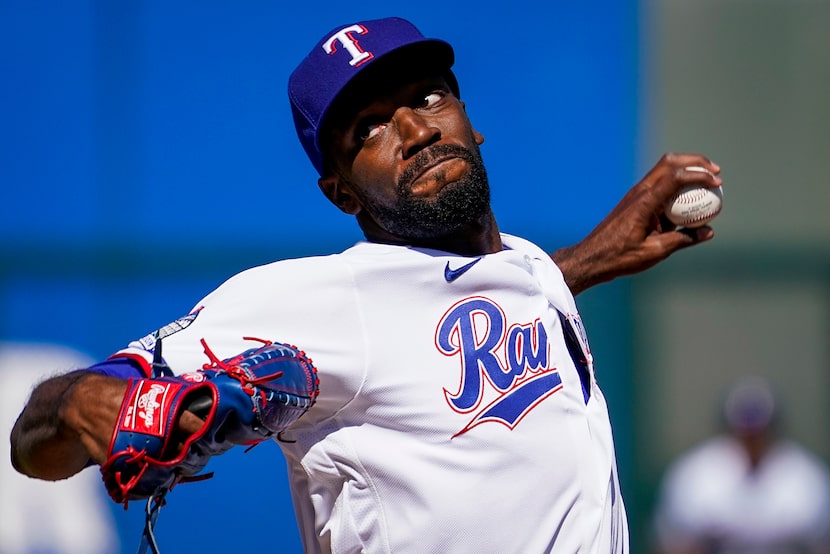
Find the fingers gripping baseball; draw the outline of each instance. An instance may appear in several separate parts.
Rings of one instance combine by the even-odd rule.
[[[673,196],[686,186],[695,185],[711,188],[721,187],[720,167],[701,155],[669,153],[663,156],[641,181],[631,188],[604,220],[579,244],[555,253],[554,258],[568,278],[568,284],[574,294],[599,283],[611,280],[617,277],[637,273],[655,265],[678,250],[709,240],[714,236],[713,230],[706,225],[695,228],[678,227],[666,217],[665,212]],[[701,168],[706,171],[693,170],[689,167]]]
[[[663,155],[656,165],[649,171],[640,184],[645,184],[655,190],[655,198],[661,205],[682,187],[693,184],[701,184],[711,187],[721,186],[722,182],[718,176],[721,170],[719,166],[704,156],[696,154],[668,153]]]
[[[196,479],[211,457],[225,452],[237,444],[253,445],[272,437],[286,428],[304,414],[315,402],[319,387],[316,370],[306,354],[292,346],[260,340],[262,345],[225,360],[218,359],[203,340],[205,352],[210,361],[200,370],[178,376],[129,380],[105,461],[100,468],[112,500],[125,504],[131,500],[151,497],[168,490],[179,482]]]
[[[632,222],[627,239],[627,250],[634,255],[635,269],[645,269],[667,257],[676,250],[707,240],[713,236],[711,229],[691,232],[687,229],[677,230],[679,221],[670,210],[672,202],[676,202],[680,193],[691,188],[719,190],[723,182],[719,176],[720,167],[704,157],[696,154],[684,154],[670,153],[664,155],[642,180],[633,187],[618,206],[622,215],[629,217]]]

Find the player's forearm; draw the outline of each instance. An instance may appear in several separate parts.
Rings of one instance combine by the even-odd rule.
[[[576,245],[560,249],[553,253],[551,257],[562,272],[565,281],[574,296],[596,285],[614,278],[614,274],[609,274],[606,269],[591,258],[590,253],[584,248]]]
[[[677,251],[713,239],[714,233],[710,227],[678,227],[666,218],[665,208],[675,194],[685,186],[698,185],[714,188],[721,186],[720,167],[698,154],[669,154],[663,155],[658,163],[641,181],[631,188],[610,213],[578,244],[556,251],[551,256],[562,271],[566,282],[575,296],[593,286],[623,276],[636,274],[661,262]]]
[[[11,461],[16,470],[26,475],[47,480],[64,479],[82,470],[90,459],[100,462],[106,454],[106,450],[125,385],[124,381],[83,371],[77,371],[47,380],[36,387],[27,405],[16,422],[11,434]]]

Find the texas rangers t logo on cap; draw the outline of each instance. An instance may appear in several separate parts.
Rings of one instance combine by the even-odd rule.
[[[351,33],[365,34],[368,32],[364,25],[356,24],[344,28],[340,30],[325,41],[322,46],[325,52],[330,55],[337,51],[336,43],[340,43],[351,56],[350,65],[356,67],[369,60],[374,57],[372,53],[363,51],[358,42]]]
[[[408,21],[394,17],[341,25],[327,32],[292,73],[289,79],[288,93],[298,138],[318,173],[323,174],[323,157],[320,147],[319,135],[324,121],[335,100],[358,74],[370,67],[379,59],[400,55],[403,63],[416,62],[430,67],[447,79],[454,94],[458,96],[458,84],[450,69],[454,60],[454,53],[451,46],[443,40],[424,37],[418,29]]]

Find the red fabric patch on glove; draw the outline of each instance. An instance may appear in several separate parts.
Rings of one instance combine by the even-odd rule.
[[[133,390],[118,431],[135,432],[163,438],[167,432],[166,426],[171,405],[182,385],[174,383],[165,383],[147,380],[141,380]]]

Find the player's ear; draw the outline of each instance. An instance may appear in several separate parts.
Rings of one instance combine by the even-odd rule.
[[[485,140],[482,134],[477,131],[473,128],[470,122],[470,127],[472,131],[476,144],[480,146]],[[461,100],[460,103],[466,115],[466,104]],[[469,117],[468,120],[469,122]]]
[[[476,144],[480,146],[481,145],[483,144],[485,140],[482,134],[477,131],[473,128],[473,134]]]
[[[343,212],[352,215],[359,213],[361,209],[361,205],[356,195],[353,193],[348,185],[344,183],[340,177],[336,175],[328,175],[318,179],[318,186],[326,197]]]

